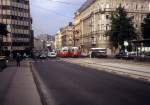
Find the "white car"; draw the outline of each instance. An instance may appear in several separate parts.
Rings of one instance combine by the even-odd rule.
[[[47,58],[46,54],[42,53],[40,56],[40,59],[46,59]]]
[[[48,57],[52,58],[56,58],[57,56],[56,52],[48,52]]]

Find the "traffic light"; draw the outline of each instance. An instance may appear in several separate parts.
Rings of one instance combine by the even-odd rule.
[[[7,35],[8,33],[7,29],[7,25],[5,24],[0,23],[0,35],[8,36]]]

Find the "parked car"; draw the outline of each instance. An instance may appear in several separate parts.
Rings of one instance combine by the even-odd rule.
[[[40,59],[40,55],[41,55],[39,51],[34,51],[33,54],[33,58],[36,59]]]
[[[82,53],[81,52],[80,57],[84,58],[89,57],[89,53]]]
[[[43,53],[40,55],[40,59],[46,59],[47,57],[47,55]]]
[[[117,53],[115,57],[119,59],[133,59],[137,57],[137,53],[135,52],[119,52],[118,55]]]
[[[129,52],[128,55],[128,59],[133,59],[137,57],[137,53],[135,52]]]
[[[0,56],[0,71],[6,67],[7,65],[7,60],[6,56]]]
[[[120,52],[114,56],[117,58],[120,59],[127,59],[128,58],[128,54],[124,52]]]
[[[107,52],[105,48],[91,48],[90,50],[90,54],[92,58],[95,57],[100,57],[98,58],[103,57],[107,57]]]
[[[56,58],[57,56],[56,52],[48,52],[48,57],[51,58]]]

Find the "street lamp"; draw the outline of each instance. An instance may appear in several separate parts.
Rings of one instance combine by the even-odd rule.
[[[126,53],[127,51],[127,46],[130,44],[126,41],[124,41],[125,51]]]

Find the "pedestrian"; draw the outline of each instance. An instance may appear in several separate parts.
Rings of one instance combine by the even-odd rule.
[[[92,57],[92,51],[89,51],[89,55],[91,59]]]
[[[21,56],[18,52],[16,56],[17,67],[20,67]]]
[[[27,56],[25,52],[23,55],[23,59],[25,60]]]

